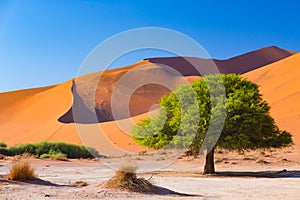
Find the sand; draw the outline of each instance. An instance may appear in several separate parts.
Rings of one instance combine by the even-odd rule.
[[[259,151],[255,152],[248,152],[244,155],[239,155],[235,153],[224,152],[221,154],[216,154],[216,168],[219,174],[211,176],[204,176],[200,173],[203,168],[203,159],[184,158],[156,172],[148,171],[139,173],[137,177],[143,177],[150,180],[155,185],[183,194],[194,196],[174,195],[162,195],[144,194],[118,190],[106,189],[103,184],[115,174],[114,170],[102,164],[104,162],[118,165],[120,158],[106,158],[99,161],[93,160],[77,160],[61,161],[27,158],[24,159],[28,161],[36,168],[36,173],[42,181],[36,181],[29,183],[16,182],[7,180],[4,175],[8,173],[10,166],[14,163],[20,161],[11,159],[0,161],[0,199],[112,199],[188,199],[219,199],[223,200],[230,199],[276,199],[297,200],[300,194],[300,173],[299,171],[300,163],[293,159],[295,155],[287,150],[283,151],[275,151],[262,154]],[[153,165],[160,163],[151,154],[140,157]],[[76,187],[72,184],[77,181],[84,181],[88,183],[88,187]],[[268,161],[268,164],[260,164],[256,162],[261,159]],[[273,175],[275,174],[277,178],[268,178],[263,176]],[[287,161],[281,160],[282,156],[286,157]],[[246,177],[239,175],[249,173]],[[284,168],[288,172],[281,172]]]
[[[260,89],[264,99],[270,104],[271,108],[271,114],[280,128],[288,131],[292,133],[295,144],[295,147],[300,154],[300,128],[299,124],[300,118],[300,70],[299,66],[300,62],[300,55],[298,52],[297,54],[277,62],[258,69],[245,74],[243,76],[256,83],[260,85]]]
[[[0,140],[5,142],[9,145],[13,145],[28,142],[35,142],[43,140],[51,140],[57,136],[61,130],[67,126],[57,121],[58,117],[64,114],[67,109],[69,109],[72,104],[73,96],[70,89],[73,82],[69,81],[68,82],[61,84],[44,88],[23,90],[14,92],[2,93],[0,95],[0,104],[1,108],[0,117]],[[78,143],[80,142],[79,138],[74,132],[70,141],[67,135],[63,135],[62,141]]]

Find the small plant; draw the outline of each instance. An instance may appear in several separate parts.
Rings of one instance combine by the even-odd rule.
[[[27,162],[20,162],[22,163],[17,163],[13,165],[12,166],[10,170],[9,179],[11,180],[26,181],[30,181],[36,179],[35,173],[35,169]]]
[[[7,146],[5,143],[1,142],[0,143],[0,148],[6,148]]]
[[[49,158],[55,160],[67,161],[68,159],[67,160],[67,155],[60,152],[58,152],[50,151],[49,154],[43,154],[39,157],[42,158]]]
[[[117,170],[115,175],[106,183],[106,188],[111,188],[125,190],[136,192],[154,192],[158,190],[157,188],[158,187],[153,185],[148,181],[143,178],[137,178],[136,172],[137,168],[137,166],[128,164],[122,166]]]
[[[75,186],[79,186],[84,187],[88,185],[88,183],[84,181],[77,181],[72,184]]]

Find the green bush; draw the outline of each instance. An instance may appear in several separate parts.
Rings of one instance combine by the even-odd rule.
[[[20,155],[24,153],[28,153],[39,157],[49,155],[56,155],[58,154],[63,155],[68,158],[91,158],[95,157],[92,155],[99,155],[97,151],[94,149],[90,147],[87,148],[84,146],[77,145],[60,142],[48,142],[44,141],[42,142],[36,143],[22,144],[6,148],[7,154],[11,156]],[[91,150],[92,154],[90,152]]]
[[[35,150],[36,148],[34,144],[21,144],[19,145],[13,146],[6,148],[7,154],[10,156],[20,155],[24,153],[27,153],[32,155],[36,155],[36,150]]]
[[[7,146],[5,143],[1,142],[0,143],[0,148],[6,148]]]
[[[52,150],[50,150],[48,154],[43,154],[39,157],[42,158],[48,158],[56,160],[67,160],[67,155],[60,152],[56,152]]]

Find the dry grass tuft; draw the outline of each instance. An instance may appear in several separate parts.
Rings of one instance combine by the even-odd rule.
[[[13,165],[10,170],[9,179],[11,180],[26,181],[30,181],[36,179],[35,173],[35,169],[27,162],[21,162]]]
[[[88,183],[84,181],[77,181],[72,184],[75,186],[79,186],[83,187],[88,186]]]
[[[136,166],[128,164],[122,166],[117,170],[115,175],[106,183],[106,187],[109,188],[125,190],[136,192],[140,192],[147,193],[157,192],[158,188],[158,187],[152,184],[147,180],[143,178],[137,178],[136,172],[137,168],[137,166]]]

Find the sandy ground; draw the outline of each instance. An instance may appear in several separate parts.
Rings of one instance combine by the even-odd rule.
[[[154,184],[182,194],[183,195],[166,195],[144,194],[108,189],[104,188],[103,183],[114,175],[114,170],[106,164],[119,165],[121,158],[105,158],[98,160],[76,160],[62,161],[46,160],[30,158],[21,158],[28,160],[36,169],[36,173],[40,179],[45,181],[35,181],[28,183],[9,181],[4,175],[8,173],[11,165],[21,159],[11,158],[0,161],[0,199],[175,199],[173,198],[185,199],[281,199],[295,200],[300,198],[300,166],[299,157],[291,149],[268,152],[246,152],[243,156],[236,153],[221,152],[216,155],[216,168],[219,174],[211,176],[204,176],[200,173],[203,166],[203,159],[183,158],[179,159],[174,163],[158,171],[145,170],[137,175],[150,180]],[[160,160],[153,158],[151,154],[145,154],[140,159],[147,163],[154,165],[160,162]],[[71,185],[77,181],[86,181],[89,185],[85,187],[80,187]],[[285,172],[279,172],[285,169],[288,170]]]

